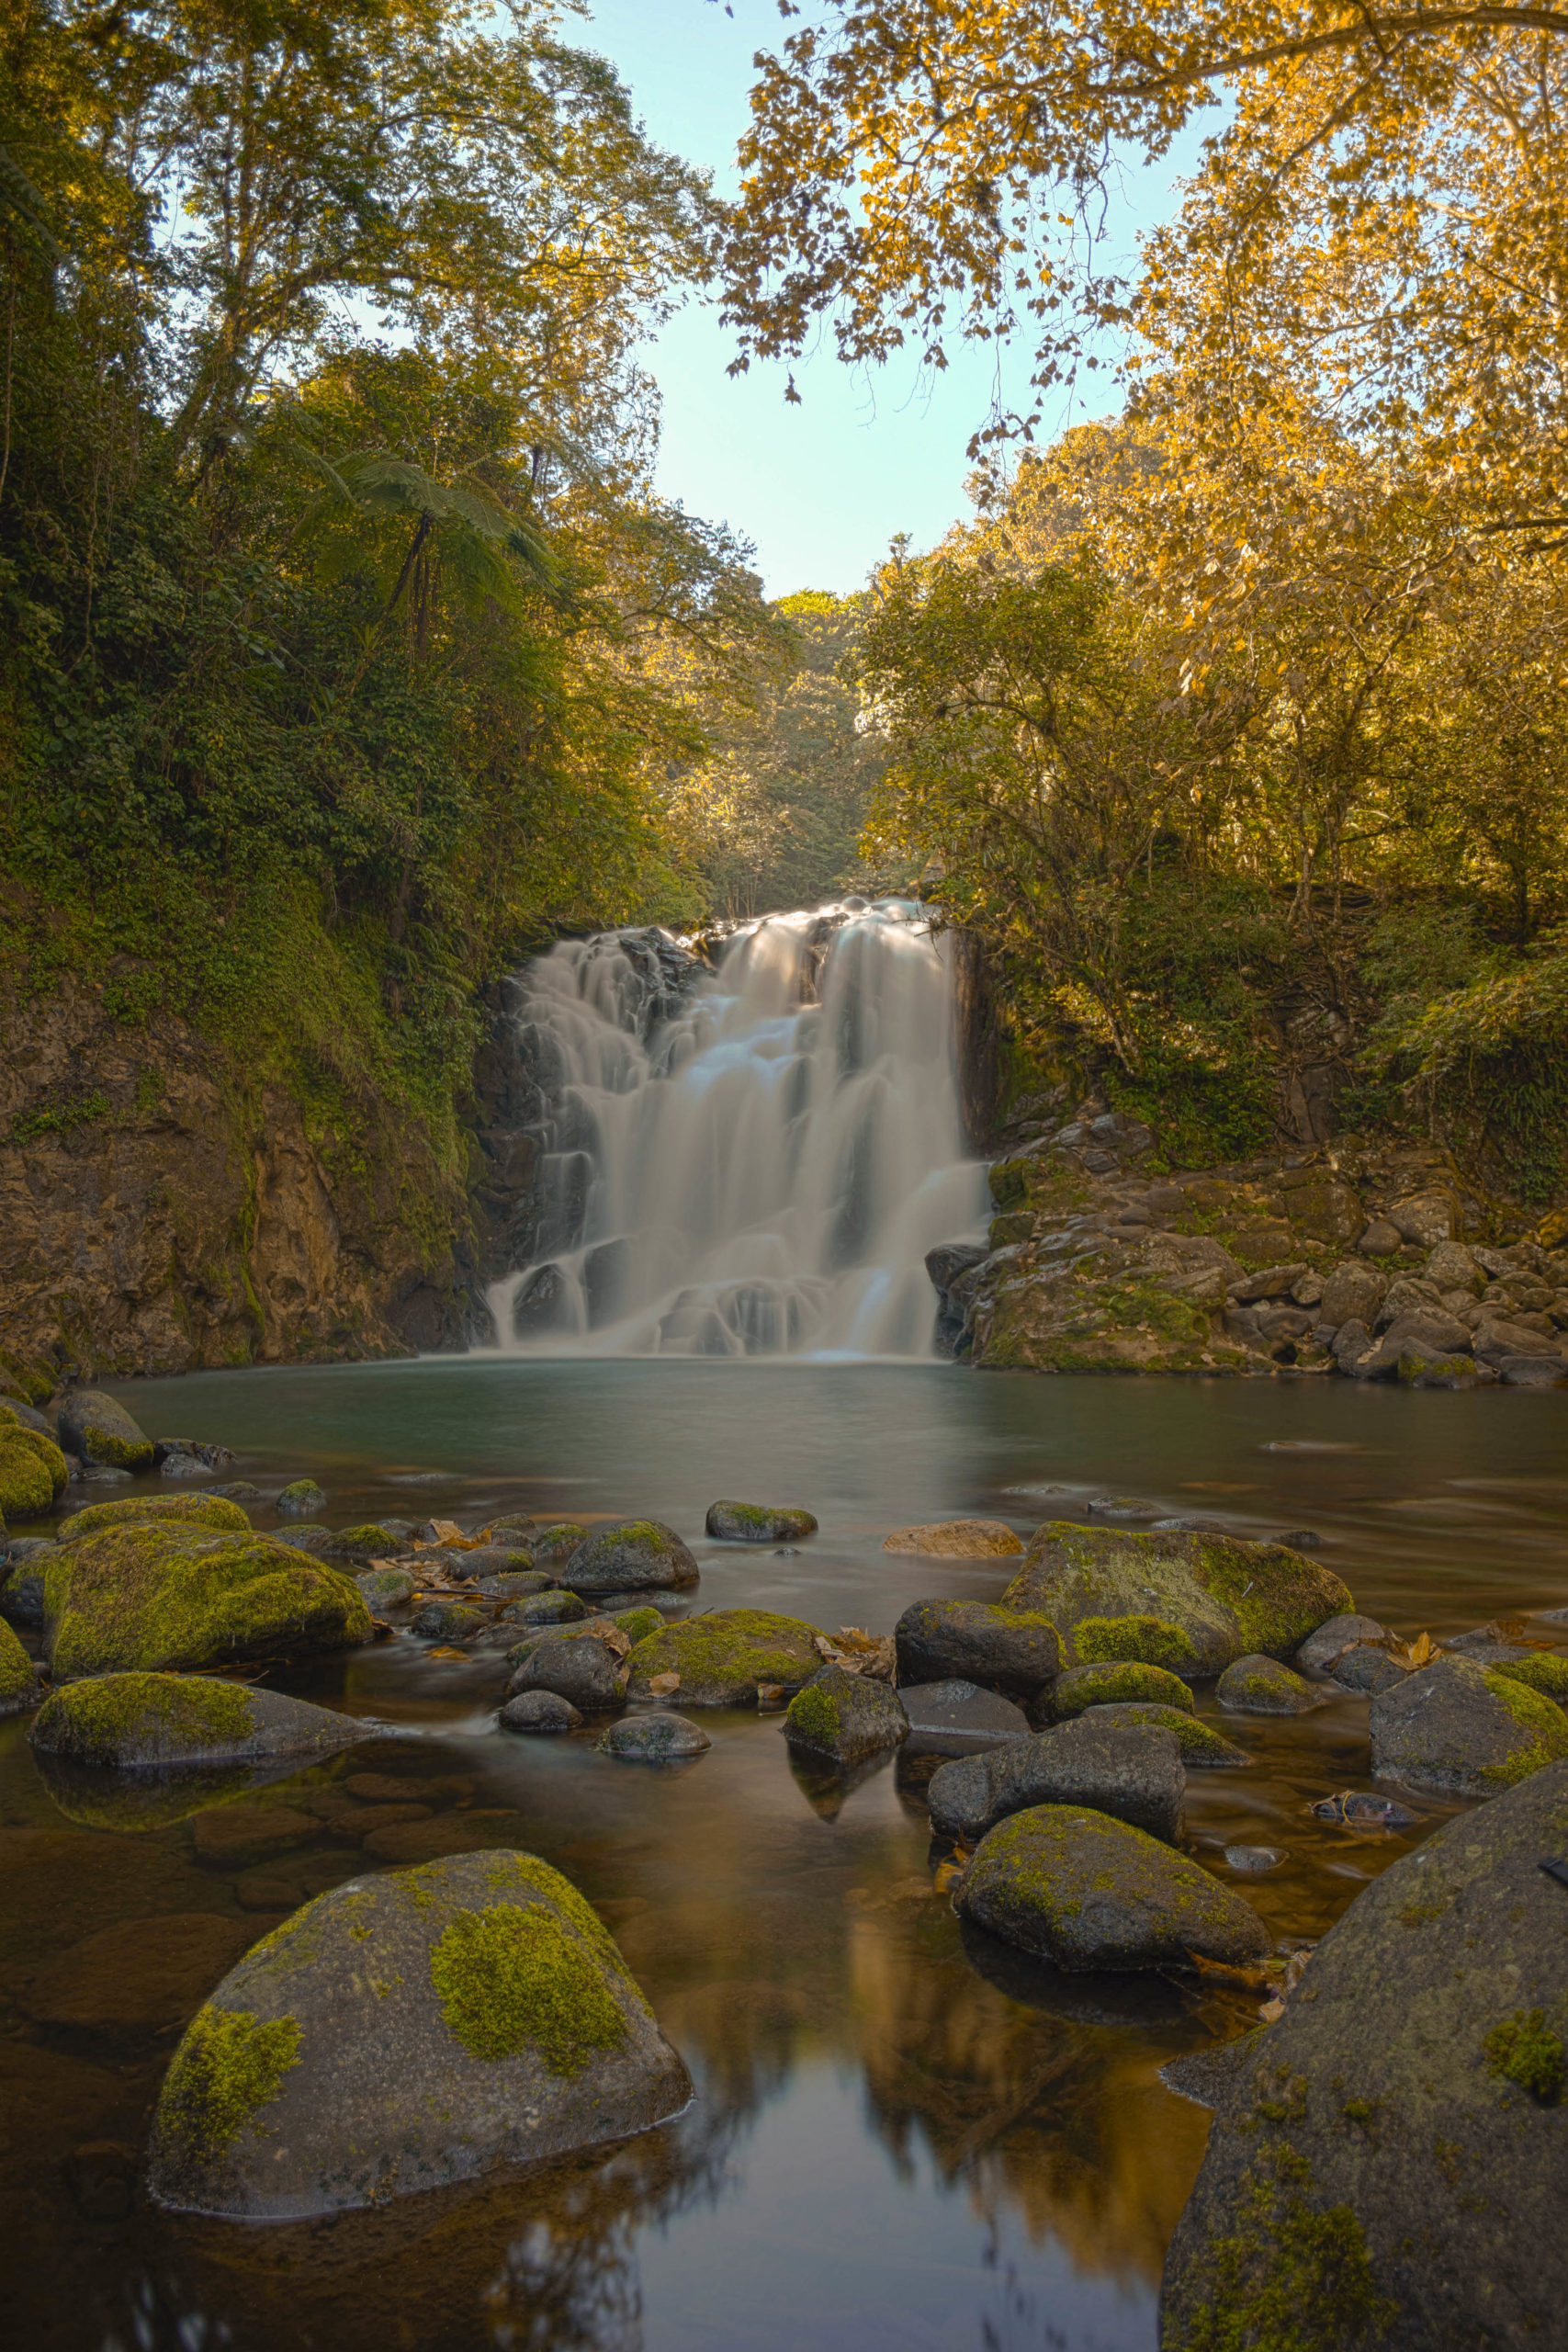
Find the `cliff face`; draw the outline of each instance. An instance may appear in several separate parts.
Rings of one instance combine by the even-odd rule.
[[[379,1356],[461,1343],[470,1261],[470,1217],[463,1181],[444,1170],[421,1123],[367,1087],[360,1100],[310,1109],[288,1087],[257,1079],[173,1016],[129,1028],[106,1012],[101,989],[68,980],[46,997],[0,1000],[0,1351],[58,1375],[149,1373],[288,1359]]]

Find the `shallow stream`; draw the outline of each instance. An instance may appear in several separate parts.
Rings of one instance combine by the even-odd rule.
[[[1252,2022],[1242,2001],[1172,1982],[1057,1977],[963,1931],[933,1879],[919,1768],[891,1765],[844,1792],[793,1771],[776,1717],[705,1714],[713,1749],[672,1772],[617,1764],[572,1739],[507,1739],[492,1729],[503,1660],[441,1658],[404,1635],[282,1683],[404,1733],[266,1791],[267,1804],[301,1804],[321,1778],[392,1774],[415,1802],[500,1809],[505,1834],[563,1870],[601,1909],[699,2086],[686,2116],[609,2155],[319,2223],[255,2230],[156,2213],[134,2188],[134,2166],[160,2077],[186,2014],[283,1904],[363,1871],[367,1857],[327,1830],[273,1858],[237,1857],[190,1820],[144,1831],[66,1817],[34,1769],[21,1722],[0,1727],[0,2337],[73,2352],[515,2347],[517,2352],[1153,2352],[1162,2252],[1202,2154],[1207,2115],[1160,2086],[1161,2064]],[[1048,1380],[930,1365],[466,1360],[196,1375],[120,1392],[151,1432],[224,1442],[263,1488],[309,1472],[329,1491],[328,1524],[388,1513],[665,1518],[694,1544],[703,1572],[692,1608],[755,1605],[883,1633],[921,1594],[995,1598],[1007,1566],[883,1555],[892,1526],[977,1512],[1031,1526],[1109,1496],[1219,1520],[1245,1535],[1312,1529],[1359,1605],[1408,1635],[1568,1602],[1563,1395],[1418,1394],[1348,1384]],[[1188,1777],[1188,1843],[1292,1938],[1321,1935],[1365,1883],[1453,1810],[1420,1800],[1414,1831],[1360,1835],[1309,1817],[1311,1798],[1367,1781],[1366,1702],[1348,1697],[1294,1722],[1226,1717],[1255,1768]],[[706,1543],[703,1514],[717,1496],[808,1506],[822,1531],[791,1555]],[[1241,1880],[1223,1857],[1237,1842],[1284,1848],[1274,1872]]]

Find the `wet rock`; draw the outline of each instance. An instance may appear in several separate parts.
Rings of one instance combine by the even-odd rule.
[[[498,1717],[499,1729],[511,1733],[533,1735],[559,1735],[580,1728],[585,1718],[576,1706],[554,1690],[530,1688],[503,1703]]]
[[[120,1404],[101,1391],[83,1389],[67,1392],[58,1402],[55,1419],[60,1447],[86,1463],[98,1464],[131,1472],[152,1468],[154,1462],[154,1444]]]
[[[1505,1385],[1524,1387],[1545,1387],[1560,1385],[1568,1374],[1568,1365],[1560,1355],[1528,1356],[1508,1354],[1493,1360],[1493,1366]]]
[[[1297,1650],[1293,1662],[1300,1671],[1311,1673],[1328,1673],[1337,1658],[1355,1644],[1382,1642],[1388,1631],[1381,1623],[1364,1615],[1352,1612],[1334,1616],[1317,1628]]]
[[[1450,1239],[1439,1242],[1430,1254],[1426,1266],[1426,1279],[1442,1295],[1461,1291],[1478,1297],[1485,1286],[1485,1276],[1470,1250],[1461,1243]]]
[[[617,1593],[647,1589],[678,1589],[696,1584],[699,1575],[696,1559],[674,1531],[652,1520],[633,1520],[613,1525],[591,1536],[571,1554],[566,1576],[574,1590],[586,1594]]]
[[[1056,1521],[1041,1528],[1031,1544],[1025,1566],[1002,1595],[1003,1606],[1042,1611],[1056,1624],[1071,1664],[1134,1660],[1163,1667],[1186,1679],[1218,1673],[1237,1658],[1254,1653],[1286,1657],[1324,1621],[1354,1606],[1349,1590],[1331,1570],[1285,1547],[1213,1535],[1112,1531]]]
[[[508,1622],[533,1626],[560,1625],[583,1621],[590,1613],[588,1606],[573,1590],[547,1589],[511,1602],[502,1613]]]
[[[1560,1653],[1537,1652],[1521,1658],[1503,1661],[1494,1669],[1506,1679],[1517,1681],[1562,1705],[1568,1706],[1568,1657]]]
[[[487,1599],[508,1601],[525,1600],[552,1589],[553,1579],[543,1571],[530,1570],[492,1575],[475,1580],[474,1591]]]
[[[681,1760],[705,1752],[713,1745],[707,1734],[682,1715],[668,1711],[648,1711],[622,1717],[603,1734],[596,1744],[599,1751],[623,1760],[658,1764]]]
[[[209,1490],[199,1495],[131,1497],[88,1505],[61,1521],[56,1534],[60,1544],[69,1544],[86,1535],[130,1525],[167,1526],[192,1526],[221,1532],[251,1532],[251,1522],[240,1505]]]
[[[464,1602],[442,1600],[428,1602],[420,1609],[411,1621],[410,1630],[417,1638],[433,1642],[456,1645],[469,1639],[484,1628],[488,1621],[483,1611]]]
[[[76,1682],[51,1692],[28,1734],[34,1751],[61,1762],[125,1772],[334,1753],[378,1734],[378,1728],[274,1690],[209,1677],[154,1673],[111,1674]]]
[[[1363,1231],[1357,1246],[1359,1251],[1367,1256],[1382,1258],[1394,1254],[1402,1245],[1402,1237],[1397,1227],[1386,1219],[1379,1218],[1371,1221]]]
[[[1417,1817],[1391,1799],[1380,1794],[1348,1791],[1314,1802],[1308,1810],[1318,1819],[1344,1822],[1349,1825],[1391,1829],[1414,1825]]]
[[[765,1611],[739,1610],[715,1611],[666,1626],[637,1644],[631,1653],[628,1694],[632,1702],[678,1700],[680,1706],[755,1705],[759,1684],[777,1683],[793,1691],[810,1680],[823,1662],[816,1647],[818,1629],[798,1619]],[[663,1679],[671,1674],[677,1679],[672,1687]]]
[[[908,1718],[897,1692],[886,1683],[828,1664],[792,1699],[785,1713],[784,1729],[791,1742],[841,1765],[853,1765],[899,1747],[908,1735]]]
[[[728,1541],[763,1544],[795,1543],[818,1532],[818,1521],[811,1512],[798,1509],[762,1506],[730,1500],[720,1500],[708,1507],[705,1529],[709,1537]]]
[[[1225,1862],[1232,1869],[1247,1875],[1265,1875],[1280,1865],[1287,1858],[1285,1850],[1264,1846],[1231,1845],[1224,1849]]]
[[[1181,1835],[1185,1779],[1179,1742],[1168,1732],[1077,1721],[1017,1741],[989,1754],[960,1758],[939,1769],[927,1791],[932,1826],[938,1833],[973,1843],[1001,1819],[1043,1804],[1082,1804],[1172,1842]]]
[[[528,1513],[513,1512],[493,1519],[484,1532],[491,1542],[501,1544],[525,1542],[531,1549],[538,1532],[536,1521]]]
[[[1355,1644],[1341,1654],[1330,1669],[1332,1680],[1341,1688],[1359,1695],[1374,1696],[1404,1679],[1410,1669],[1399,1664],[1384,1648],[1370,1644]]]
[[[1030,1725],[1021,1709],[1007,1699],[961,1678],[902,1689],[899,1692],[914,1742],[924,1750],[961,1754],[991,1747],[1029,1736]]]
[[[193,1467],[205,1471],[216,1470],[231,1464],[235,1457],[231,1450],[219,1443],[186,1438],[169,1438],[153,1440],[154,1457],[157,1467],[166,1475],[182,1476],[190,1475]]]
[[[1086,1709],[1128,1702],[1140,1702],[1188,1713],[1193,1710],[1193,1698],[1188,1685],[1165,1669],[1133,1660],[1072,1667],[1060,1676],[1049,1693],[1050,1711],[1057,1722],[1082,1714]]]
[[[1235,1661],[1219,1677],[1215,1694],[1219,1704],[1228,1711],[1273,1715],[1293,1715],[1307,1713],[1326,1703],[1324,1691],[1273,1658],[1254,1654]]]
[[[41,1692],[37,1668],[8,1623],[0,1620],[0,1718],[22,1713],[38,1704]]]
[[[550,1636],[535,1647],[515,1670],[506,1690],[508,1700],[530,1690],[548,1690],[561,1696],[584,1715],[618,1712],[626,1702],[620,1665],[609,1647],[596,1639],[564,1641]]]
[[[193,1826],[194,1849],[198,1862],[224,1869],[237,1869],[259,1862],[316,1839],[322,1826],[312,1815],[293,1806],[233,1804],[197,1815]]]
[[[0,1618],[9,1626],[30,1632],[40,1631],[44,1623],[45,1577],[41,1568],[24,1564],[0,1572]]]
[[[1561,2225],[1568,2067],[1561,2032],[1568,2008],[1567,1894],[1538,1867],[1543,1856],[1562,1854],[1568,1811],[1568,1765],[1554,1763],[1486,1807],[1450,1822],[1371,1883],[1317,1945],[1302,1987],[1267,2033],[1248,2039],[1238,2082],[1221,2097],[1198,2181],[1170,2245],[1163,2287],[1164,2345],[1175,2352],[1213,2345],[1218,2312],[1237,2346],[1261,2344],[1288,2326],[1303,2345],[1410,2346],[1412,2352],[1485,2346],[1510,2352],[1560,2341],[1568,2303],[1568,2243]]]
[[[37,2023],[105,2037],[156,2033],[184,2025],[254,1939],[256,1929],[239,1920],[197,1912],[107,1926],[47,1965],[36,1978],[27,2004]]]
[[[1471,1337],[1471,1350],[1475,1359],[1495,1369],[1517,1361],[1528,1362],[1541,1358],[1548,1366],[1555,1364],[1560,1374],[1562,1368],[1560,1351],[1562,1340],[1556,1336],[1550,1338],[1521,1324],[1490,1317],[1478,1321]]]
[[[979,1601],[934,1600],[913,1602],[901,1615],[895,1629],[898,1681],[906,1685],[958,1679],[1023,1696],[1033,1696],[1058,1673],[1062,1660],[1061,1643],[1053,1622],[1042,1612],[1004,1608]]]
[[[1181,1751],[1184,1769],[1241,1769],[1252,1763],[1251,1756],[1194,1714],[1165,1706],[1122,1702],[1095,1707],[1077,1720],[1126,1728],[1146,1728],[1171,1732]]]
[[[325,1560],[334,1558],[336,1554],[336,1544],[330,1530],[317,1525],[308,1525],[301,1528],[269,1531],[268,1540],[276,1544],[302,1553],[309,1557]]]
[[[1142,1830],[1090,1809],[1069,1804],[1042,1806],[1012,1815],[987,1832],[966,1872],[954,1904],[962,1915],[1008,1942],[1066,1970],[1119,1970],[1189,1964],[1192,1954],[1234,1964],[1262,1957],[1273,1940],[1260,1917],[1245,1900],[1195,1863]]]
[[[283,1656],[297,1657],[352,1647],[371,1638],[371,1622],[365,1601],[350,1577],[254,1533],[159,1521],[106,1525],[61,1548],[46,1577],[45,1641],[54,1678],[61,1681],[117,1671],[191,1669]],[[238,1509],[205,1498],[209,1509]]]
[[[589,1530],[576,1522],[555,1522],[540,1530],[533,1541],[534,1562],[536,1567],[554,1566],[568,1559],[589,1540]]]
[[[897,1529],[888,1535],[881,1548],[886,1552],[959,1558],[1007,1557],[1021,1555],[1026,1550],[1022,1540],[1006,1523],[986,1520],[961,1520]]]
[[[625,1633],[634,1646],[663,1629],[664,1621],[659,1610],[645,1604],[615,1613],[611,1621],[618,1630]]]
[[[1370,1719],[1373,1777],[1472,1796],[1495,1795],[1568,1754],[1568,1716],[1546,1696],[1461,1656],[1446,1655],[1373,1700]]]
[[[378,1521],[358,1523],[332,1532],[331,1541],[334,1555],[354,1564],[395,1554],[405,1548],[407,1540],[408,1522],[400,1522],[399,1528]]]
[[[329,1500],[325,1492],[314,1480],[306,1477],[292,1482],[285,1487],[276,1498],[276,1506],[280,1512],[306,1515],[319,1512]]]
[[[65,1455],[51,1437],[21,1423],[10,1408],[0,1405],[0,1530],[6,1521],[42,1518],[49,1513],[57,1496],[63,1492],[70,1476]]]
[[[1461,1352],[1444,1352],[1428,1345],[1420,1345],[1407,1341],[1401,1349],[1395,1374],[1401,1385],[1416,1388],[1461,1389],[1474,1385],[1477,1374],[1474,1360]]]
[[[412,1600],[417,1588],[413,1576],[406,1570],[396,1567],[380,1567],[363,1572],[355,1577],[355,1583],[367,1608],[374,1613],[387,1609],[404,1606]]]
[[[166,2076],[153,2125],[149,2177],[153,2197],[165,2207],[255,2220],[300,2218],[368,2205],[627,2137],[679,2111],[692,2093],[685,2067],[661,2033],[604,1925],[565,1878],[527,1854],[494,1852],[437,1863],[417,1871],[355,1881],[306,1906],[225,1978],[186,2032]]]
[[[477,1584],[488,1585],[499,1577],[539,1573],[541,1585],[552,1581],[547,1575],[536,1571],[532,1546],[528,1544],[488,1544],[471,1547],[461,1555],[467,1577]]]

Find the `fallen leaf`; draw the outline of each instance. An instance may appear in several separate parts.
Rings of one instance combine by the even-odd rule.
[[[449,1659],[465,1660],[470,1654],[464,1649],[449,1646],[436,1646],[426,1653],[427,1657],[437,1659]]]
[[[953,1859],[940,1863],[933,1874],[932,1884],[934,1891],[940,1894],[950,1894],[961,1881],[964,1873],[964,1867]]]
[[[1277,1996],[1260,2006],[1258,2014],[1262,2022],[1272,2024],[1283,2015],[1284,2002]]]
[[[681,1675],[677,1672],[668,1671],[650,1678],[648,1686],[650,1691],[661,1695],[669,1694],[681,1687]]]
[[[1270,1993],[1278,1983],[1278,1972],[1266,1966],[1246,1967],[1218,1962],[1188,1948],[1187,1961],[1205,1981],[1253,1993]]]
[[[757,1685],[757,1699],[760,1713],[782,1711],[787,1704],[785,1686],[776,1683],[764,1683]]]

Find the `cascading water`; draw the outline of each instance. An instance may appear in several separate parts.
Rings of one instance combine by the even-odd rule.
[[[515,1016],[544,1100],[534,1257],[489,1293],[498,1345],[508,1353],[930,1356],[936,1302],[922,1261],[929,1248],[979,1227],[989,1201],[983,1168],[963,1158],[948,967],[923,908],[912,900],[850,901],[841,906],[764,918],[731,934],[711,971],[661,933],[614,933],[558,944],[524,974]]]

